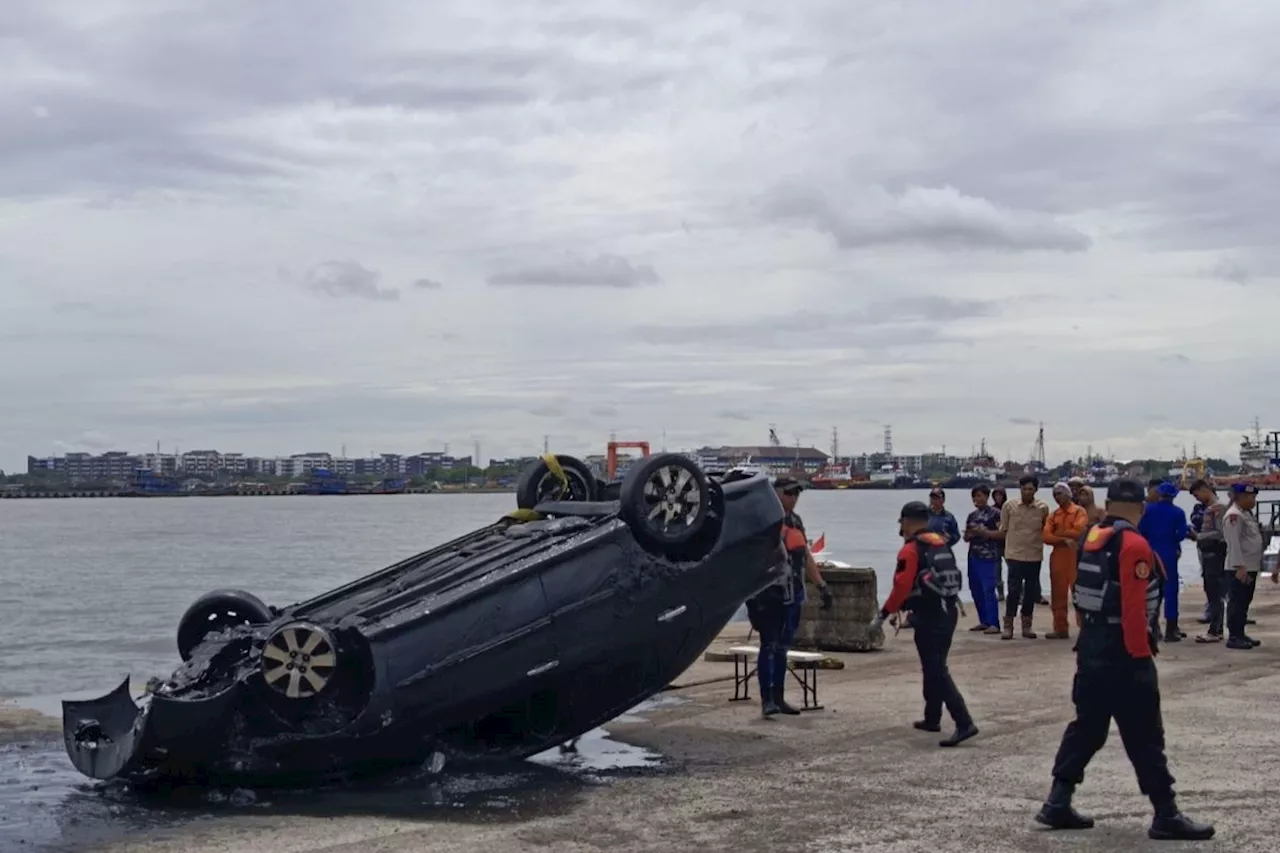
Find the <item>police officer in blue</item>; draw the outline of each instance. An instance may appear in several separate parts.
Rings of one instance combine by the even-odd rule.
[[[1147,837],[1162,840],[1202,840],[1214,837],[1213,825],[1198,823],[1179,812],[1166,757],[1156,665],[1158,630],[1152,628],[1164,597],[1165,571],[1149,542],[1138,531],[1145,494],[1140,482],[1123,478],[1108,489],[1105,519],[1089,529],[1081,546],[1073,602],[1081,621],[1077,647],[1077,669],[1071,692],[1077,716],[1066,728],[1054,764],[1052,790],[1035,820],[1053,829],[1088,829],[1094,825],[1093,819],[1076,812],[1071,803],[1075,787],[1082,782],[1087,764],[1106,742],[1113,719],[1136,774],[1140,788],[1155,808]]]

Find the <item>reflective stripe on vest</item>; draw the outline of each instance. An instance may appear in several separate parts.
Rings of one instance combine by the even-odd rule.
[[[1073,587],[1073,606],[1082,613],[1105,619],[1107,624],[1119,625],[1122,620],[1119,571],[1119,557],[1125,531],[1137,531],[1134,526],[1122,520],[1117,520],[1109,527],[1109,539],[1100,549],[1089,551],[1082,546],[1079,552],[1076,583]],[[1158,615],[1163,599],[1163,567],[1153,565],[1146,585],[1145,608],[1148,623]],[[1095,530],[1108,531],[1107,527],[1095,524],[1088,532],[1093,536]]]

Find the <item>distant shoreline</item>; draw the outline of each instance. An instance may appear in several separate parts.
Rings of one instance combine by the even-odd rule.
[[[311,494],[304,492],[296,492],[285,489],[271,490],[254,490],[208,493],[199,491],[147,494],[124,490],[114,491],[92,491],[72,490],[34,493],[16,492],[0,493],[0,500],[42,500],[119,498],[138,499],[222,498],[257,497],[345,497],[368,496],[389,497],[407,495],[456,495],[479,494],[510,494],[515,492],[514,488],[479,487],[451,489],[409,489],[393,492]]]

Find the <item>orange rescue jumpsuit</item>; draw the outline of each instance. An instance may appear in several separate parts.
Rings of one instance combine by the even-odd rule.
[[[1075,583],[1077,570],[1077,547],[1088,526],[1088,513],[1082,506],[1072,503],[1064,507],[1059,507],[1046,518],[1043,530],[1045,544],[1053,545],[1050,557],[1051,608],[1053,616],[1053,633],[1060,636],[1066,636],[1068,632],[1068,610],[1071,600],[1071,587]]]

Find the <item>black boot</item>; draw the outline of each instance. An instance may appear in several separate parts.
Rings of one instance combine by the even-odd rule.
[[[1055,779],[1048,797],[1035,817],[1035,821],[1055,830],[1072,830],[1093,828],[1094,820],[1077,812],[1071,804],[1075,786],[1071,782]]]
[[[1152,801],[1155,806],[1155,814],[1148,830],[1148,837],[1157,840],[1205,840],[1213,838],[1215,831],[1213,824],[1199,823],[1181,813],[1173,799],[1163,802]]]
[[[766,689],[762,689],[761,705],[762,709],[762,717],[769,718],[781,712],[777,704],[774,692],[772,688]]]
[[[927,720],[914,721],[912,725],[915,729],[927,732],[937,732],[941,731],[941,727],[940,723],[931,722]]]
[[[1164,638],[1164,642],[1168,643],[1181,641],[1183,635],[1178,626],[1177,619],[1166,621],[1166,629]]]
[[[800,715],[801,711],[787,703],[784,698],[784,684],[780,684],[774,688],[774,700],[779,712],[785,715]]]

